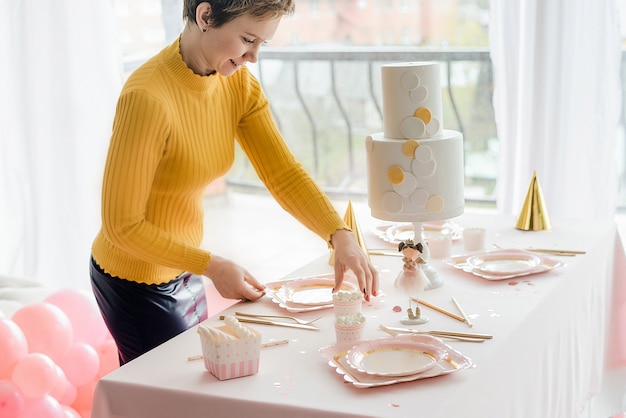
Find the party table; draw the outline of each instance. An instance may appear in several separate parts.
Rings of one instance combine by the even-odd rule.
[[[616,227],[612,222],[580,222],[552,219],[552,229],[544,231],[521,231],[514,228],[515,219],[510,216],[467,214],[453,220],[463,227],[484,227],[487,231],[487,244],[508,248],[551,248],[583,250],[585,255],[550,257],[566,264],[544,273],[501,280],[488,280],[455,268],[440,260],[428,260],[443,277],[443,286],[424,292],[424,301],[452,312],[457,312],[452,296],[458,301],[474,327],[423,305],[420,310],[430,321],[417,327],[422,330],[435,329],[490,334],[493,338],[481,343],[444,340],[446,344],[472,360],[472,367],[441,376],[379,387],[359,388],[344,380],[320,353],[320,348],[335,344],[334,318],[332,309],[294,314],[303,319],[322,318],[315,322],[320,331],[253,324],[248,325],[260,332],[264,343],[286,339],[289,343],[261,349],[259,373],[255,375],[221,381],[205,370],[203,362],[188,359],[201,353],[199,334],[194,327],[104,377],[97,384],[92,412],[92,418],[127,417],[305,417],[481,417],[579,417],[586,411],[590,400],[598,390],[604,373],[612,369],[626,366],[626,258]],[[362,305],[367,322],[363,337],[370,339],[390,337],[377,326],[406,327],[398,321],[405,314],[393,311],[396,305],[407,306],[408,300],[393,287],[394,279],[402,267],[401,257],[372,255],[372,260],[380,272],[382,295]],[[227,316],[237,311],[276,314],[289,314],[267,297],[257,302],[241,302],[220,313]],[[325,256],[303,267],[284,279],[329,273],[333,270]],[[393,249],[393,245],[367,237],[369,246]],[[209,326],[220,326],[223,322],[216,315],[204,323]],[[453,253],[463,253],[463,244],[459,240],[453,244]]]

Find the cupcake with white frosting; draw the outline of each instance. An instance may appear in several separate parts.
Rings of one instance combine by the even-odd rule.
[[[349,291],[341,290],[333,294],[333,301],[335,316],[340,316],[360,313],[362,308],[363,296],[361,292],[355,291]]]

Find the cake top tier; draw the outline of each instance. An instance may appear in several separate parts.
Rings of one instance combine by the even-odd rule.
[[[384,135],[388,138],[401,140],[430,138],[441,134],[443,127],[442,97],[439,64],[432,62],[406,62],[382,65],[381,70],[381,77],[383,97],[383,115]]]

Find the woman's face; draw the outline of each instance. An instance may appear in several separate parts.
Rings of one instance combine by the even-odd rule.
[[[225,24],[218,28],[208,28],[208,31],[201,36],[201,53],[210,70],[214,70],[224,76],[230,76],[241,66],[249,62],[253,63],[257,62],[257,56],[261,45],[268,40],[272,39],[282,18],[265,19],[261,20],[251,15],[242,15]]]

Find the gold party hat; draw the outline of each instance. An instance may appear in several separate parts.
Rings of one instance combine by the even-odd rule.
[[[369,254],[363,237],[360,229],[353,209],[351,200],[350,200],[344,216],[344,221],[349,228],[353,231],[357,238],[358,243],[368,256],[369,258]],[[332,250],[329,260],[329,265],[334,265],[334,250]]]
[[[516,228],[522,230],[546,230],[551,228],[551,223],[547,208],[545,204],[541,188],[538,180],[534,171],[520,214],[517,221]]]

